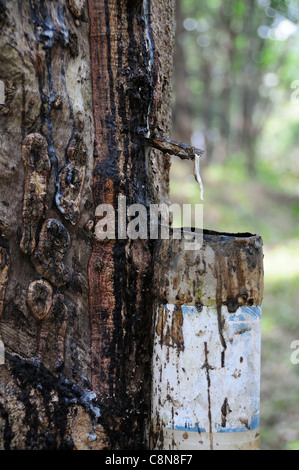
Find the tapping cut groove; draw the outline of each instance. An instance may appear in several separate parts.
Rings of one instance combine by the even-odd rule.
[[[44,214],[46,197],[47,195],[48,183],[51,166],[48,154],[48,147],[46,139],[38,133],[34,133],[27,136],[24,140],[22,146],[22,157],[25,169],[24,201],[23,202],[23,232],[20,244],[21,251],[25,254],[30,255],[34,252],[36,245],[36,234],[40,221]]]

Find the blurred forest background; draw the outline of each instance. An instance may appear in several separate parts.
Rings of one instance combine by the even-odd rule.
[[[177,25],[174,91],[174,139],[188,143],[206,150],[201,170],[205,190],[204,211],[204,227],[220,231],[261,233],[265,244],[265,292],[262,328],[263,343],[262,364],[261,431],[262,450],[299,450],[299,365],[291,365],[291,343],[299,338],[299,82],[299,0],[177,0]],[[193,168],[188,163],[174,160],[171,172],[171,202],[200,204],[200,192],[193,176]]]

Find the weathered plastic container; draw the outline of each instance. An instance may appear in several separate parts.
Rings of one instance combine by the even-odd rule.
[[[202,249],[186,252],[184,240],[160,240],[156,251],[154,336],[151,426],[149,444],[151,450],[258,450],[260,445],[259,432],[261,333],[261,306],[263,295],[263,244],[260,236],[248,234],[226,234],[204,231]]]

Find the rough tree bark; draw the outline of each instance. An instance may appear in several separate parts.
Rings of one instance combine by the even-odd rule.
[[[156,150],[148,151],[143,135],[170,136],[171,80],[174,15],[173,0],[22,0],[0,1],[0,80],[5,84],[5,103],[0,106],[1,145],[0,158],[0,298],[1,339],[5,348],[5,364],[0,366],[0,449],[136,449],[144,447],[144,437],[150,398],[151,296],[153,242],[146,240],[113,240],[102,242],[95,239],[95,209],[101,203],[111,203],[116,208],[118,195],[127,196],[127,204],[167,201],[169,159]]]

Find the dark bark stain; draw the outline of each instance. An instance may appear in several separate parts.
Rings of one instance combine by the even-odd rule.
[[[166,307],[159,306],[159,310],[156,331],[157,334],[160,338],[160,344],[169,347],[175,348],[179,351],[184,351],[183,323],[184,319],[181,307],[180,305],[176,305],[174,309],[173,313],[171,317],[171,327],[167,326],[167,328],[165,331],[165,325],[168,325],[167,319],[169,312]]]
[[[221,367],[224,368],[225,366],[225,354],[227,349],[227,345],[224,336],[223,331],[225,323],[225,321],[222,315],[222,308],[221,306],[217,306],[217,314],[218,324],[218,328],[220,339],[221,344],[223,349],[221,352]]]
[[[208,346],[206,342],[204,343],[205,357],[205,363],[202,368],[206,370],[207,385],[208,403],[208,410],[209,428],[210,446],[210,450],[214,450],[213,441],[213,431],[212,420],[211,405],[211,401],[210,386],[211,388],[210,370],[211,370],[215,369],[209,364],[208,359],[208,353],[209,355]]]
[[[101,421],[96,410],[104,410],[98,399],[89,395],[81,388],[77,385],[71,382],[61,373],[58,376],[54,375],[41,364],[27,361],[6,353],[6,364],[15,380],[19,390],[18,400],[25,406],[25,413],[24,424],[28,426],[28,430],[25,439],[26,448],[33,450],[74,450],[74,442],[67,437],[67,430],[69,413],[75,406],[82,407],[90,417],[93,422]],[[5,428],[6,432],[5,445],[8,450],[12,445],[13,435],[6,410],[4,397],[0,395],[0,415],[4,418],[6,423]],[[32,398],[36,393],[41,397],[42,405],[50,425],[49,429],[45,432],[41,425],[39,418],[39,409]],[[58,396],[57,401],[53,402],[53,392]]]
[[[222,428],[226,428],[227,422],[227,417],[230,412],[231,414],[231,411],[229,405],[228,400],[229,399],[225,398],[224,402],[221,408],[221,410]]]
[[[6,13],[7,9],[6,2],[2,0],[0,2],[0,19],[5,18]]]
[[[152,300],[149,296],[152,273],[152,245],[146,241],[115,240],[104,243],[95,242],[90,263],[91,307],[91,320],[93,343],[93,387],[102,397],[103,402],[110,406],[111,414],[107,429],[114,446],[118,448],[140,448],[144,446],[144,435],[145,423],[150,397],[150,341]],[[150,203],[150,191],[147,173],[144,141],[139,131],[147,128],[149,111],[153,98],[153,80],[149,65],[150,57],[145,42],[145,21],[142,1],[130,2],[105,0],[99,7],[94,1],[89,2],[91,22],[91,52],[93,64],[93,81],[96,136],[94,178],[94,197],[96,206],[102,203],[109,203],[117,207],[117,195],[122,194],[127,197],[127,204],[141,203],[148,207]],[[100,48],[95,38],[100,36],[105,38]],[[101,292],[106,298],[103,303]],[[118,228],[118,219],[116,219],[116,231]]]
[[[65,23],[62,2],[59,0],[57,7],[57,16],[59,27],[55,24],[47,8],[45,0],[38,2],[34,0],[30,1],[31,15],[33,20],[37,51],[42,48],[41,52],[36,54],[36,70],[39,86],[39,91],[41,100],[40,119],[40,133],[46,137],[48,142],[48,149],[56,184],[58,184],[59,164],[55,148],[55,141],[53,131],[52,112],[57,106],[57,101],[58,97],[54,89],[52,66],[52,57],[54,47],[59,46],[61,49],[61,76],[62,80],[65,85],[65,94],[68,104],[70,112],[70,121],[72,124],[72,132],[65,149],[66,154],[71,141],[76,133],[76,125],[74,117],[73,106],[68,94],[66,86],[65,67],[65,50],[68,49],[73,59],[78,54],[76,41],[76,37],[67,30]],[[45,58],[45,67],[41,56],[44,50]],[[44,90],[46,84],[48,89],[48,96]]]
[[[11,373],[15,381],[15,387],[2,396],[2,389],[8,384],[1,382],[0,401],[1,426],[4,430],[4,445],[7,450],[18,444],[32,449],[73,449],[74,444],[65,437],[69,431],[68,413],[75,406],[82,406],[92,419],[97,420],[92,409],[99,403],[97,398],[90,402],[86,396],[90,390],[89,380],[80,375],[76,380],[89,386],[88,390],[79,389],[75,383],[70,383],[61,372],[64,368],[68,308],[72,300],[81,307],[80,322],[74,327],[74,307],[69,313],[73,333],[81,327],[79,338],[67,338],[67,346],[81,357],[73,359],[69,350],[67,355],[68,367],[65,371],[69,377],[77,375],[69,367],[72,361],[78,370],[88,367],[89,325],[84,319],[84,308],[88,309],[88,287],[86,277],[86,262],[72,278],[68,276],[68,270],[64,264],[64,257],[70,244],[69,232],[58,219],[50,219],[43,225],[47,194],[52,193],[47,186],[52,166],[55,179],[59,176],[58,147],[62,144],[56,140],[57,110],[65,110],[61,115],[62,126],[70,124],[71,130],[63,145],[65,149],[65,168],[68,164],[67,184],[76,186],[76,194],[72,198],[78,207],[84,180],[75,173],[86,164],[86,148],[73,149],[81,138],[77,131],[76,118],[71,100],[67,90],[66,71],[70,61],[78,55],[78,37],[67,30],[65,14],[64,0],[58,0],[54,2],[29,0],[29,2],[16,1],[18,18],[10,18],[4,34],[9,34],[11,43],[21,47],[17,42],[18,37],[26,39],[24,56],[19,52],[20,62],[15,69],[17,74],[21,63],[20,88],[9,82],[6,88],[8,106],[15,95],[19,99],[20,109],[14,109],[16,120],[21,122],[21,133],[23,140],[23,158],[25,166],[25,193],[23,211],[23,233],[18,233],[17,238],[25,254],[31,255],[39,277],[30,263],[30,258],[26,258],[13,247],[14,263],[9,293],[11,297],[6,304],[1,326],[6,349],[6,365],[1,367],[1,378],[7,375],[12,383]],[[2,313],[9,254],[8,243],[0,231],[0,318]],[[28,95],[29,84],[25,82],[34,64],[42,106],[36,111],[30,100],[36,99],[35,90],[31,99]],[[22,416],[23,403],[26,409],[25,422],[20,424],[14,441],[11,428],[15,429],[14,417]],[[6,14],[6,4],[0,0],[0,25]],[[42,429],[41,422],[44,412],[49,420],[49,430]],[[65,284],[75,279],[71,287],[79,294],[77,299],[70,290],[66,291]],[[90,248],[92,237],[86,223],[85,241]],[[43,395],[42,404],[33,400],[35,393]],[[28,361],[9,355],[8,351],[26,357]],[[20,444],[20,435],[28,426],[29,431]],[[78,211],[66,210],[67,215],[74,215],[78,220]],[[79,230],[73,235],[80,241],[84,239]],[[78,256],[87,254],[89,249],[80,248]],[[16,25],[21,23],[21,29],[13,39]],[[55,89],[56,82],[63,92],[58,96]],[[86,203],[85,210],[91,212],[94,205]],[[70,169],[73,155],[78,165]],[[11,395],[16,404],[16,409],[8,401]],[[43,279],[29,282],[37,277],[47,278],[52,285]],[[80,45],[88,39],[80,35]],[[53,399],[53,392],[58,394],[58,401]],[[29,173],[35,173],[34,178],[27,178]],[[33,133],[26,135],[31,127]],[[30,117],[30,106],[34,108]],[[3,201],[8,208],[9,202]],[[24,287],[24,279],[28,281]],[[16,116],[19,111],[21,118]],[[26,298],[28,283],[29,291]],[[61,294],[62,287],[65,297]]]
[[[14,433],[13,433],[9,418],[9,414],[2,405],[0,402],[0,415],[2,419],[3,419],[5,423],[4,430],[4,450],[11,450],[11,442],[14,437]]]

